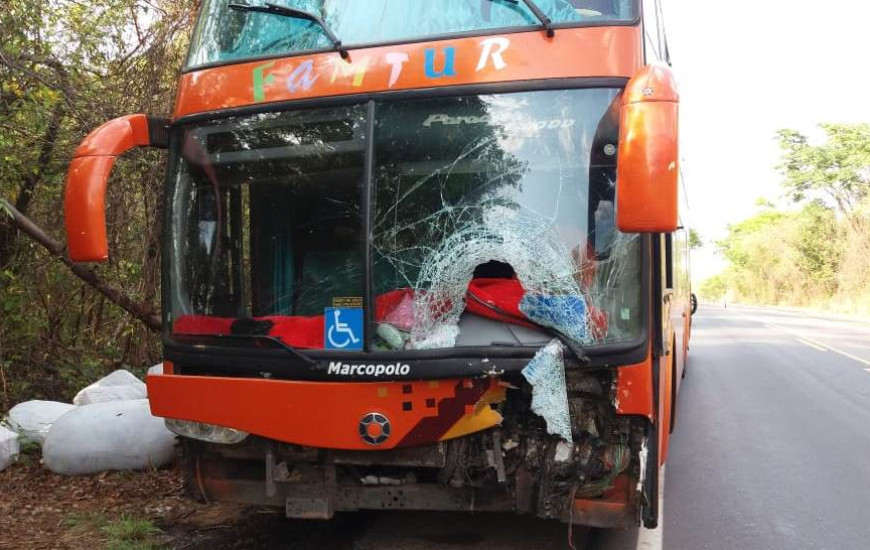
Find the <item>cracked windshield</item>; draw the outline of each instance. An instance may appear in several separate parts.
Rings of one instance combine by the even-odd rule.
[[[366,255],[371,257],[372,348],[410,350],[494,345],[538,347],[558,336],[585,345],[630,340],[640,333],[640,238],[619,233],[614,225],[614,192],[619,90],[586,89],[457,97],[383,103],[375,106],[374,136],[368,136],[365,105],[226,118],[184,130],[175,142],[180,151],[171,197],[171,221],[178,229],[170,250],[172,331],[177,334],[269,335],[302,349],[361,349],[366,288]],[[371,206],[365,209],[367,139],[373,139]],[[364,240],[367,210],[371,216],[371,243]]]

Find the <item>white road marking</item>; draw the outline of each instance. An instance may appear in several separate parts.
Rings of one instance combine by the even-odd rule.
[[[663,466],[660,473],[660,482],[658,514],[658,525],[656,529],[651,530],[640,527],[638,531],[637,550],[662,550],[663,546],[663,534],[664,522],[663,518],[664,502],[665,480],[665,466]]]
[[[798,338],[798,341],[804,344],[817,350],[825,352],[828,351],[826,347],[822,347],[816,344],[800,338]]]
[[[766,322],[769,327],[775,328],[804,340],[808,343],[812,343],[818,346],[827,348],[829,350],[851,359],[869,367],[870,367],[870,361],[866,360],[844,351],[836,348],[827,344],[824,344],[797,332],[786,328],[771,322]]]
[[[865,360],[847,352],[838,349],[826,344],[821,344],[814,340],[804,337],[810,342],[812,342],[818,345],[824,345],[830,350],[860,363],[869,367],[870,367],[870,361]]]

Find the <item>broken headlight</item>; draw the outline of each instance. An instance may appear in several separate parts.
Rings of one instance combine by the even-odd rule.
[[[213,443],[230,445],[239,443],[248,437],[249,433],[239,430],[200,422],[165,418],[165,426],[171,431],[180,436]]]

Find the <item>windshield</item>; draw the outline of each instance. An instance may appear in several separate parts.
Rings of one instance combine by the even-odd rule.
[[[177,334],[271,335],[294,347],[310,349],[361,349],[366,334],[376,349],[420,349],[504,345],[541,345],[559,334],[586,346],[637,338],[641,328],[640,239],[615,230],[614,191],[619,89],[586,89],[467,96],[316,109],[227,118],[185,128],[175,137],[176,163],[170,199],[171,244],[168,257],[171,330]],[[371,303],[372,326],[363,327],[364,305]],[[367,135],[369,113],[374,111],[374,136]],[[366,259],[371,262],[371,289],[366,288]],[[363,238],[369,225],[371,240]]]
[[[522,1],[498,0],[273,0],[275,4],[307,11],[320,17],[346,46],[401,41],[424,37],[503,28],[540,26],[540,22]],[[331,49],[333,45],[318,24],[309,21],[262,13],[231,11],[228,0],[205,0],[193,38],[187,65],[191,67],[211,63],[305,51]],[[536,4],[554,23],[577,24],[594,24],[634,21],[637,15],[636,0],[536,0]],[[252,0],[248,4],[263,4]]]

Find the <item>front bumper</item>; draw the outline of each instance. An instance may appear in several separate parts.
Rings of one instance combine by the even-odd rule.
[[[496,378],[471,379],[467,378],[408,382],[310,382],[256,378],[239,378],[166,374],[147,376],[148,390],[152,413],[156,416],[201,422],[233,428],[276,441],[320,448],[355,450],[381,450],[430,444],[478,432],[498,425],[503,417],[489,405],[505,401],[506,385]],[[363,437],[363,431],[368,428],[366,420],[374,412],[388,424],[381,423],[378,437]]]

